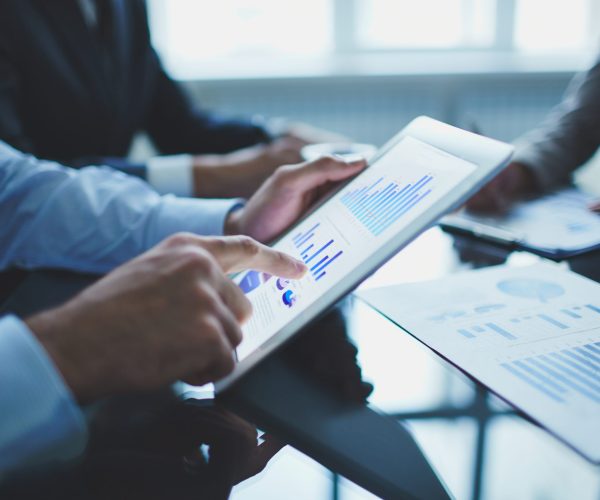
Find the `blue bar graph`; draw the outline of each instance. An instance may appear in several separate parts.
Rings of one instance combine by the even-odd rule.
[[[472,333],[465,329],[460,329],[456,330],[462,335],[467,338],[475,338],[475,334],[474,336]]]
[[[373,235],[378,236],[402,216],[411,210],[430,194],[429,184],[433,181],[433,176],[425,175],[415,183],[402,186],[395,182],[389,182],[384,187],[384,177],[379,178],[369,186],[361,187],[348,192],[342,196],[341,201],[357,220],[363,224]]]
[[[518,338],[503,328],[494,323],[486,323],[486,326],[491,330],[509,340],[515,340]]]
[[[317,282],[326,275],[326,268],[339,258],[343,253],[343,251],[335,249],[335,240],[331,238],[324,239],[322,234],[324,231],[319,222],[318,223],[309,229],[293,236],[292,240],[296,248],[300,251],[300,255],[302,259],[309,268],[309,271]]]
[[[540,392],[559,402],[563,402],[574,393],[600,404],[600,373],[592,360],[581,355],[593,344],[589,344],[578,347],[570,348],[504,363],[501,366]]]
[[[308,240],[312,232],[313,233],[320,225],[320,223],[317,223],[311,228],[303,233],[299,233],[294,236],[293,239],[294,244],[298,247],[302,246],[303,242]],[[306,240],[304,239],[307,238]]]
[[[581,315],[567,309],[561,309],[561,313],[562,312],[566,315],[572,318],[579,319],[583,318],[582,317]]]
[[[566,329],[570,328],[566,325],[545,314],[538,314],[538,318],[542,319],[552,325],[557,327],[561,329]]]

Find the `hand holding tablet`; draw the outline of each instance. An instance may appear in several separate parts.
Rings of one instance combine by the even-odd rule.
[[[348,163],[341,159],[326,156],[311,162],[280,167],[273,175],[269,177],[250,199],[242,210],[234,211],[226,222],[225,234],[246,234],[260,241],[267,242],[272,240],[304,214],[319,199],[330,191],[338,183],[352,177],[366,167],[365,160],[358,160]]]

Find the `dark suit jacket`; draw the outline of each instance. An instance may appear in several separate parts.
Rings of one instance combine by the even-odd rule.
[[[86,24],[77,0],[0,0],[0,138],[18,149],[74,166],[103,162],[127,171],[130,166],[123,158],[129,150],[134,134],[139,131],[147,132],[161,153],[222,153],[268,140],[266,132],[261,128],[246,122],[224,120],[193,107],[180,87],[166,74],[156,53],[151,46],[144,0],[101,0],[110,4],[108,36],[103,38]]]

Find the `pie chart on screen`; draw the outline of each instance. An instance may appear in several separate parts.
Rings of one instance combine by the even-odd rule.
[[[286,306],[291,308],[296,301],[296,297],[293,291],[291,290],[287,290],[283,293],[282,297],[282,301]]]
[[[286,279],[280,278],[279,277],[276,281],[276,285],[279,290],[283,290],[289,285],[290,281]]]

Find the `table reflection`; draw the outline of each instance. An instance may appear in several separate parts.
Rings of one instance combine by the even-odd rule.
[[[227,498],[233,486],[261,472],[270,460],[285,445],[274,436],[262,435],[259,441],[256,428],[212,401],[178,397],[171,389],[160,393],[112,398],[91,409],[89,445],[84,456],[76,463],[14,478],[0,490],[0,498],[31,498],[150,499]]]

